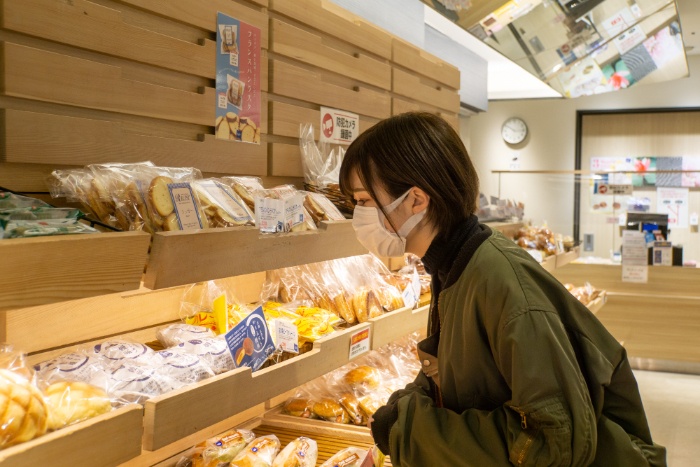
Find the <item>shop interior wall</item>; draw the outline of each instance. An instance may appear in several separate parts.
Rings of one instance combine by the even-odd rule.
[[[461,123],[462,135],[479,174],[483,193],[490,195],[499,195],[499,175],[492,174],[492,170],[509,170],[515,156],[520,170],[573,170],[575,165],[576,125],[576,111],[584,110],[695,107],[700,106],[700,55],[688,56],[690,77],[673,81],[639,86],[617,92],[575,99],[549,99],[489,101],[489,111],[468,118]],[[574,181],[571,175],[549,175],[505,174],[500,176],[501,196],[514,198],[525,202],[525,216],[537,225],[545,221],[558,233],[573,235],[574,199]],[[529,134],[524,142],[516,146],[508,146],[501,137],[500,132],[503,121],[512,116],[523,117],[529,128]]]
[[[661,158],[687,156],[700,157],[700,111],[668,112],[583,115],[582,127],[581,168],[588,171],[593,157],[656,157],[657,167]],[[581,184],[581,233],[594,235],[593,251],[581,253],[587,255],[608,258],[612,252],[619,252],[621,245],[621,230],[618,224],[618,216],[624,217],[628,196],[593,195],[593,180],[588,180]],[[700,259],[700,233],[688,225],[688,217],[682,226],[671,228],[668,238],[675,245],[684,246],[683,256],[686,261]],[[657,174],[656,179],[657,186],[636,187],[632,195],[635,199],[649,199],[651,212],[664,212],[657,207],[659,184],[662,177],[667,178],[671,175]],[[688,215],[700,213],[700,188],[688,188]],[[614,203],[621,206],[616,210]]]

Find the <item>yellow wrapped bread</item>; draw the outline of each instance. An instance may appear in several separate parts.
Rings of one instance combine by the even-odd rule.
[[[106,393],[101,389],[83,382],[58,382],[49,386],[45,392],[45,401],[49,410],[48,415],[48,430],[56,430],[68,425],[94,417],[110,411],[112,407],[111,402]]]
[[[0,369],[0,449],[27,441],[28,441],[45,433],[47,428],[47,407],[40,392],[25,378],[11,371]]]

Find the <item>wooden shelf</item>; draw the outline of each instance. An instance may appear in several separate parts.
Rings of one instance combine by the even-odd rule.
[[[150,235],[142,232],[122,232],[0,240],[0,255],[3,259],[3,266],[0,272],[0,310],[25,307],[138,289],[147,259]]]
[[[519,229],[523,227],[524,224],[521,222],[486,222],[485,224],[494,230],[498,230],[506,236],[513,239],[515,235]]]
[[[607,301],[607,295],[605,291],[600,295],[586,306],[593,314],[597,314],[600,311]]]
[[[145,405],[144,428],[144,450],[154,451],[165,447],[208,426],[213,425],[275,397],[348,363],[351,338],[356,332],[369,328],[372,339],[372,348],[376,348],[427,326],[428,306],[414,311],[406,308],[392,312],[370,321],[333,334],[317,341],[311,351],[286,361],[253,373],[249,368],[242,368],[206,380],[194,385],[148,400]]]
[[[60,467],[72,467],[82,465],[88,465],[96,467],[108,467],[120,464],[138,456],[141,452],[143,407],[136,405],[131,405],[48,434],[31,441],[0,451],[0,463],[5,467],[23,467],[33,465],[48,465]]]
[[[570,251],[556,255],[556,268],[560,268],[579,258],[580,254],[580,247],[578,246]]]
[[[147,288],[157,289],[258,272],[368,253],[357,240],[350,221],[323,222],[318,230],[295,233],[262,235],[255,227],[214,229],[192,232],[161,232],[155,234],[148,267],[144,277],[144,284]]]

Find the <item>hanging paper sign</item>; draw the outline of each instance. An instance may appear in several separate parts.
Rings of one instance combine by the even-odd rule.
[[[260,83],[261,61],[261,34],[260,29],[218,12],[217,17],[216,80],[216,138],[220,139],[260,144],[261,106],[261,87]]]
[[[321,119],[320,124],[321,132],[320,141],[335,144],[349,144],[353,142],[359,133],[359,115],[349,112],[325,107],[321,107],[320,112]]]

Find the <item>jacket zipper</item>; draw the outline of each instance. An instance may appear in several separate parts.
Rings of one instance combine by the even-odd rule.
[[[534,435],[529,434],[527,439],[518,457],[517,461],[518,465],[522,465],[526,455],[534,439]],[[527,416],[525,412],[514,406],[510,406],[510,408],[519,413],[521,418],[521,428],[526,431],[528,427],[527,422]]]
[[[437,406],[440,408],[443,408],[443,400],[440,385],[434,384],[437,392],[436,397]],[[439,325],[438,333],[441,335],[442,328],[440,320],[440,302],[441,292],[437,298],[437,317]],[[438,379],[440,375],[438,371]]]

